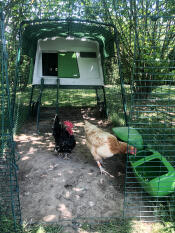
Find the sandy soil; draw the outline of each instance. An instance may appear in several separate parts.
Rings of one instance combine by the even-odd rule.
[[[77,108],[69,108],[60,109],[60,115],[62,119],[72,121],[74,125],[74,132],[77,143],[75,148],[72,153],[70,159],[66,160],[59,156],[53,151],[54,147],[54,140],[52,134],[52,128],[54,113],[54,109],[42,109],[41,113],[40,130],[40,134],[36,134],[36,121],[27,122],[21,133],[14,138],[17,143],[17,150],[21,157],[18,163],[19,167],[19,175],[20,197],[23,221],[30,222],[57,222],[61,220],[70,220],[74,218],[122,217],[123,211],[124,194],[123,192],[124,186],[125,158],[121,156],[115,156],[109,159],[105,160],[104,166],[108,172],[115,176],[114,179],[104,175],[102,176],[85,143],[84,129],[83,126],[85,118],[104,129],[110,132],[110,125],[106,122],[101,120],[99,115],[95,109]],[[128,215],[133,216],[132,212]]]

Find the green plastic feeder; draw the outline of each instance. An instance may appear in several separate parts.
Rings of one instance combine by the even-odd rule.
[[[141,135],[137,130],[133,128],[123,127],[115,127],[113,128],[112,129],[112,130],[115,136],[119,139],[123,141],[129,143],[127,144],[132,145],[134,146],[139,150],[143,149],[143,139]],[[129,131],[129,135],[128,137],[128,133]]]
[[[160,197],[165,196],[175,191],[175,170],[172,166],[166,159],[166,158],[159,153],[159,152],[152,150],[144,150],[146,151],[141,151],[137,152],[136,156],[130,156],[130,161],[134,172],[138,180],[145,190],[147,192],[152,196],[156,197]]]

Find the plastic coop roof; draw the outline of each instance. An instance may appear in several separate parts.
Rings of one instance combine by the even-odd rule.
[[[110,57],[114,55],[114,40],[115,40],[112,26],[107,26],[99,24],[79,22],[61,22],[57,21],[59,22],[33,22],[23,23],[22,40],[22,44],[23,54],[27,55],[31,57],[35,57],[37,45],[37,41],[40,39],[50,38],[58,36],[61,37],[69,37],[67,36],[78,38],[83,38],[93,40],[98,42],[99,43],[100,51],[102,58]]]

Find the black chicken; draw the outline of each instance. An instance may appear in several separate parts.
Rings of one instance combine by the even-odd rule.
[[[68,156],[71,152],[75,146],[76,144],[75,138],[73,134],[72,127],[73,129],[73,124],[69,121],[64,121],[63,123],[59,120],[58,115],[56,115],[54,121],[53,128],[53,134],[55,141],[55,150],[60,154],[62,154],[66,157],[64,158],[68,158]]]

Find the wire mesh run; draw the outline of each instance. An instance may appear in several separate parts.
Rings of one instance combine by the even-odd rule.
[[[68,219],[70,222],[74,217],[78,222],[81,217],[88,221],[88,219],[95,222],[97,218],[99,221],[113,219],[123,216],[122,215],[123,191],[121,195],[115,193],[115,189],[119,188],[116,181],[113,181],[105,191],[101,188],[100,193],[104,193],[101,195],[92,188],[95,181],[95,189],[99,189],[99,187],[103,186],[103,181],[101,182],[101,176],[93,181],[89,180],[94,171],[91,172],[88,167],[88,176],[83,175],[83,179],[79,174],[77,176],[76,172],[80,173],[79,168],[72,171],[76,174],[71,174],[71,177],[75,177],[78,189],[83,192],[78,200],[78,204],[73,198],[79,198],[76,194],[78,191],[71,188],[70,193],[73,197],[71,202],[66,198],[65,200],[59,202],[57,196],[48,192],[49,196],[56,198],[53,208],[55,209],[55,203],[57,202],[55,221],[64,220]],[[113,26],[91,21],[85,21],[77,20],[75,24],[72,20],[65,20],[64,25],[67,27],[60,31],[56,29],[61,29],[61,23],[53,20],[53,22],[50,21],[45,29],[50,30],[57,33],[61,33],[61,36],[72,36],[93,39],[99,41],[103,56],[102,60],[105,77],[105,83],[110,83],[114,84],[114,77],[118,76],[118,68],[116,56],[117,50],[116,32]],[[68,104],[67,110],[62,111],[61,120],[67,118],[72,120],[74,124],[81,125],[76,129],[82,131],[82,138],[84,135],[83,130],[81,127],[83,119],[81,119],[81,114],[88,115],[88,109],[82,110],[82,107],[87,106],[95,106],[94,113],[96,109],[98,109],[103,112],[104,105],[106,105],[104,98],[104,93],[103,89],[94,91],[93,89],[98,89],[98,86],[85,86],[83,90],[72,90],[71,85],[64,89],[58,88],[59,95],[58,102],[58,106],[64,107]],[[21,75],[16,75],[19,80],[16,90],[15,115],[16,128],[22,122],[21,118],[25,115],[25,110],[30,98],[31,85],[20,85],[23,80],[18,77]],[[37,102],[41,97],[43,106],[46,104],[56,107],[57,103],[57,90],[56,89],[43,88],[42,96],[40,95],[41,85],[38,85],[39,89],[32,90],[34,99],[31,98],[31,108],[37,106]],[[51,112],[53,108],[41,108],[41,117],[40,132],[46,135],[50,135],[51,131],[50,120],[54,117],[56,111]],[[39,29],[42,34],[44,30],[40,30],[41,28],[46,26],[40,21],[31,23],[29,28],[33,34],[38,35]],[[71,209],[67,217],[63,215],[66,213],[60,214],[64,205]],[[59,172],[64,175],[66,170],[64,165],[60,164],[56,161],[59,167]],[[59,186],[60,190],[69,188],[72,184],[68,185],[72,180],[69,178],[64,187]],[[116,90],[113,89],[115,98],[120,102],[121,93],[119,89],[118,93],[118,97],[116,97]],[[38,200],[30,195],[28,197],[33,200],[33,203]],[[25,37],[22,42],[23,45],[29,40]],[[23,205],[23,197],[27,200],[22,193],[21,202]],[[25,128],[25,132],[31,132],[29,128]],[[28,208],[31,212],[32,208],[29,207],[25,210],[29,213]],[[22,66],[19,61],[19,73]],[[49,161],[55,158],[49,155]],[[110,207],[105,205],[106,201],[109,202]],[[80,150],[77,154],[82,156],[82,152]],[[24,33],[27,27],[24,22]],[[111,101],[110,105],[112,106],[116,104]],[[76,167],[81,165],[81,163],[77,162]],[[72,161],[71,160],[71,167],[75,166]],[[113,65],[109,62],[113,59]],[[85,88],[91,88],[91,90],[85,90]],[[29,47],[25,46],[29,49],[26,51],[31,51]],[[97,201],[93,200],[96,198],[100,199]],[[91,30],[84,30],[91,27]],[[61,166],[65,171],[60,170]],[[83,186],[88,186],[85,190]],[[41,37],[49,36],[46,34]],[[32,114],[35,115],[35,109]],[[27,45],[31,45],[31,41]],[[85,184],[89,182],[89,186]],[[109,209],[108,213],[105,209]],[[95,214],[97,210],[99,214]],[[22,216],[26,216],[24,212]],[[34,138],[32,143],[35,143]],[[41,160],[38,164],[41,164]],[[58,111],[63,109],[60,108]],[[50,141],[51,136],[49,136]],[[31,186],[30,193],[32,188]]]
[[[126,177],[125,198],[125,217],[129,208],[134,210],[139,204],[140,209],[139,214],[134,217],[147,221],[155,221],[160,219],[167,218],[173,221],[175,209],[174,195],[175,179],[175,169],[174,165],[175,159],[175,130],[174,126],[175,122],[175,87],[174,83],[175,73],[175,62],[172,56],[174,49],[174,40],[170,41],[170,36],[174,35],[175,26],[173,17],[157,17],[147,18],[147,22],[143,17],[138,17],[137,22],[138,30],[135,35],[135,48],[133,74],[131,88],[132,92],[131,97],[131,107],[129,125],[129,136],[130,140],[134,137],[131,128],[137,129],[143,139],[143,143],[142,148],[139,148],[135,156],[128,156],[128,160]],[[144,31],[142,38],[139,33],[140,29]],[[136,197],[134,199],[130,198],[131,193]],[[146,24],[145,23],[149,24],[149,31]]]
[[[116,76],[120,76],[121,90],[113,88],[114,95],[109,91],[108,105],[114,108],[118,114],[119,107],[114,104],[120,101],[121,93],[124,98],[122,112],[125,122],[129,123],[129,141],[133,136],[131,128],[137,129],[143,139],[142,147],[137,149],[137,155],[128,157],[127,161],[124,212],[125,217],[134,217],[147,221],[154,221],[164,217],[173,220],[174,216],[174,120],[174,70],[175,66],[174,45],[174,18],[167,16],[172,13],[169,9],[172,1],[143,1],[139,2],[127,1],[102,1],[98,0],[90,2],[85,1],[84,5],[79,1],[68,1],[46,0],[34,0],[14,7],[11,18],[18,20],[18,26],[20,27],[20,20],[24,20],[23,29],[29,27],[23,42],[23,48],[28,52],[33,52],[32,56],[26,53],[30,57],[20,56],[20,48],[18,53],[15,82],[14,95],[11,106],[7,71],[7,55],[4,51],[3,23],[1,30],[2,35],[1,44],[2,49],[1,58],[2,63],[1,100],[1,106],[2,114],[0,119],[2,123],[0,135],[1,145],[1,162],[0,166],[2,173],[1,180],[3,185],[0,192],[3,205],[8,204],[0,212],[6,216],[6,212],[15,224],[19,222],[20,218],[16,172],[17,171],[14,145],[11,126],[15,126],[14,130],[21,127],[28,115],[28,105],[30,97],[32,75],[36,44],[38,34],[42,39],[43,33],[47,31],[47,36],[56,36],[59,19],[66,19],[60,33],[65,37],[69,36],[80,37],[84,35],[87,39],[91,39],[94,33],[99,40],[101,36],[105,42],[104,50],[109,52],[109,57],[104,53],[104,64],[105,84],[116,84]],[[114,201],[116,206],[112,205],[114,212],[110,214],[112,220],[112,215],[117,216],[116,209],[122,202],[116,194],[116,190],[111,187],[118,188],[118,183],[107,187],[110,193],[105,194],[102,187],[103,194],[99,196],[95,190],[89,199],[89,204],[85,201],[80,212],[87,210],[88,215],[95,219],[93,199],[95,195],[102,197],[102,201],[98,203],[101,209],[102,202],[107,203]],[[126,89],[123,84],[122,74],[127,78],[126,71],[130,71],[130,61],[133,55],[133,44],[135,45],[133,74],[131,87],[131,105],[126,110],[125,96]],[[60,89],[63,104],[72,101],[71,95],[77,97],[79,93],[68,92],[66,96]],[[117,33],[123,40],[120,46],[124,57],[120,57],[119,40],[111,39],[111,35]],[[106,209],[111,209],[105,206],[99,215],[100,219],[105,218]],[[129,61],[123,64],[125,53],[128,48],[132,50],[126,56]],[[96,104],[95,97],[90,95],[91,102],[86,99],[85,103]],[[109,22],[109,25],[95,24],[94,20]],[[105,30],[107,25],[109,34],[107,40],[102,35]],[[111,22],[115,23],[120,31],[120,34],[111,26]],[[130,121],[127,122],[126,111],[130,111]],[[81,101],[74,104],[80,106],[84,104],[82,97]],[[117,68],[116,63],[121,63],[123,70]],[[140,17],[136,17],[137,11],[144,14]],[[130,32],[128,38],[124,38],[126,31]],[[29,36],[34,35],[34,41],[29,40]],[[132,40],[133,32],[135,32],[135,41]],[[164,16],[154,15],[155,11]],[[77,20],[76,23],[72,23],[75,16]],[[12,111],[14,118],[11,120],[11,107]],[[94,26],[91,31],[88,26]],[[128,98],[128,106],[130,103],[130,98]],[[109,14],[105,13],[109,8]],[[5,200],[6,193],[9,194]],[[123,210],[121,206],[120,215]],[[127,85],[130,79],[128,77]],[[87,179],[88,183],[92,182]],[[3,184],[7,185],[6,189]]]
[[[7,54],[5,45],[4,26],[4,20],[2,10],[0,10],[1,21],[0,28],[0,46],[1,50],[0,57],[0,62],[1,66],[0,73],[0,110],[1,108],[0,115],[0,149],[0,223],[1,221],[0,231],[4,233],[4,228],[7,227],[7,221],[9,224],[9,230],[14,233],[17,229],[17,225],[20,223],[21,219],[20,207],[19,198],[18,193],[19,195],[17,176],[17,170],[15,152],[15,145],[13,140],[12,125],[11,107],[10,100],[10,89],[8,77],[7,66]]]
[[[29,64],[34,66],[35,54],[36,56],[37,41],[41,38],[48,38],[57,37],[68,38],[66,37],[78,38],[84,40],[89,40],[96,41],[98,44],[101,56],[101,60],[103,73],[104,77],[103,78],[102,84],[98,82],[97,78],[93,76],[93,80],[95,80],[95,85],[93,81],[88,84],[88,79],[79,82],[79,84],[77,80],[76,86],[71,79],[65,88],[63,84],[63,80],[58,79],[56,87],[60,89],[56,91],[60,94],[62,88],[71,89],[77,88],[78,89],[91,89],[98,90],[100,87],[105,92],[103,83],[106,84],[112,83],[112,84],[116,83],[116,80],[119,75],[119,69],[117,55],[119,48],[118,44],[119,44],[117,31],[114,25],[105,23],[88,20],[74,19],[70,18],[64,19],[54,19],[50,18],[46,20],[47,19],[42,18],[31,21],[23,21],[21,24],[20,36],[21,40],[19,46],[19,50],[29,58],[31,58],[31,62]],[[44,99],[41,97],[44,92],[45,87],[52,88],[52,86],[48,86],[44,83],[42,88],[42,81],[41,84],[33,85],[33,87],[37,86],[41,89],[38,92],[38,97],[36,101],[32,100],[33,90],[32,88],[31,95],[30,108],[32,103],[32,102],[36,102],[40,106],[37,108],[40,109],[41,100]],[[23,80],[20,79],[20,70],[22,70],[23,65],[19,60],[18,65],[18,72],[16,77],[20,86],[18,86],[16,92],[21,92],[20,87],[24,87],[22,91],[29,90],[26,82],[23,86]],[[103,115],[107,115],[105,93],[104,93],[104,100],[99,102],[105,110]],[[29,77],[29,82],[33,81],[32,80],[32,72],[30,72]],[[83,98],[80,97],[80,105],[83,106]],[[39,111],[38,109],[37,115],[37,120],[39,123]],[[55,97],[59,102],[61,101],[59,97]],[[47,82],[47,77],[44,77],[43,80]],[[19,98],[16,102],[16,106],[19,101]],[[124,104],[125,100],[121,98]],[[60,83],[60,87],[58,87],[58,83]],[[71,95],[67,97],[71,99]],[[17,122],[19,117],[16,117]],[[73,105],[73,98],[71,101]],[[56,107],[56,113],[57,111],[58,107]],[[60,105],[56,103],[55,105]],[[51,77],[48,78],[51,80]],[[125,116],[126,119],[126,113]]]

